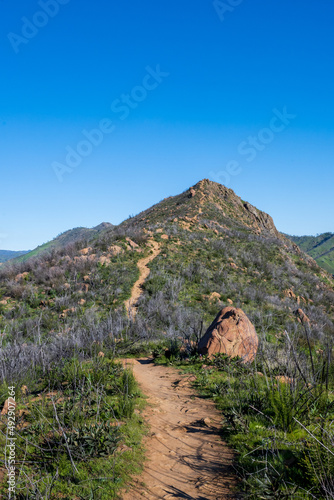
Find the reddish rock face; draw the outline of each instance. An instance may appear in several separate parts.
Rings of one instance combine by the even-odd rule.
[[[214,354],[223,353],[231,357],[238,356],[243,359],[244,363],[253,361],[256,355],[258,346],[258,337],[254,327],[246,315],[241,309],[230,307],[226,307],[221,310],[200,341],[198,347],[199,353],[213,357]]]

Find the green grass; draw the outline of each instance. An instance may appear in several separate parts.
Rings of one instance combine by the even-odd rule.
[[[35,249],[23,255],[16,258],[15,259],[16,262],[25,262],[29,259],[33,257],[35,257],[39,255],[43,252],[48,250],[53,247],[53,243],[54,242],[50,241],[39,246]]]
[[[0,263],[3,263],[11,259],[19,257],[22,255],[28,253],[25,251],[12,251],[0,250]]]
[[[329,273],[334,275],[334,233],[324,233],[317,236],[288,236],[291,240],[295,242],[303,251],[307,253],[322,267]]]
[[[106,500],[118,497],[119,490],[129,484],[132,474],[138,474],[141,470],[144,458],[144,452],[140,442],[146,429],[139,411],[143,408],[144,401],[132,373],[124,369],[110,358],[106,356],[85,361],[74,358],[68,360],[53,367],[35,383],[32,379],[29,385],[29,396],[17,389],[16,428],[16,498],[21,499],[43,498],[94,499]],[[5,448],[6,421],[1,425],[0,446],[3,451]],[[4,496],[7,492],[7,485],[3,482],[0,487],[0,491]],[[2,400],[8,392],[4,384],[1,389]]]

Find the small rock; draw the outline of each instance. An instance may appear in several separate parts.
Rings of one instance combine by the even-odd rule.
[[[283,293],[285,297],[293,299],[296,299],[296,295],[294,293],[292,289],[285,289]]]
[[[1,415],[7,415],[7,414],[9,410],[9,399],[6,399],[5,404],[4,402],[4,406],[1,412]],[[15,401],[11,401],[11,408],[13,405],[15,410]]]
[[[126,240],[129,244],[132,249],[137,248],[138,248],[139,245],[137,244],[129,238],[127,237],[126,236]]]
[[[209,302],[215,302],[219,300],[220,300],[221,296],[222,295],[217,292],[214,292],[210,294],[209,298]]]
[[[90,247],[86,247],[88,248],[85,248],[79,251],[80,254],[84,256],[88,255],[91,252],[92,248]]]
[[[132,451],[132,448],[127,446],[124,444],[120,446],[117,448],[117,452],[118,450],[121,454],[122,453],[129,451]]]
[[[298,308],[294,313],[296,316],[298,321],[304,325],[310,323],[310,319],[308,317],[301,308]]]
[[[113,256],[115,256],[123,252],[123,250],[120,246],[116,245],[113,245],[108,248],[109,253]]]
[[[275,379],[281,383],[290,384],[292,384],[294,380],[292,380],[294,379],[289,377],[283,376],[275,376]]]
[[[24,272],[19,274],[18,274],[15,279],[16,283],[17,282],[23,279],[29,275],[29,273],[28,272]]]
[[[101,256],[98,260],[98,262],[102,265],[109,265],[110,263],[110,258],[109,258],[106,256]]]

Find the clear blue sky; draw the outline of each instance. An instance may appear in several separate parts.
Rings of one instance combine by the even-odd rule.
[[[224,183],[244,199],[272,215],[279,230],[293,234],[312,234],[333,230],[334,60],[334,5],[332,0],[256,0],[222,1],[216,7],[211,0],[174,0],[113,2],[104,0],[95,3],[76,0],[0,0],[1,69],[0,92],[0,157],[1,173],[0,248],[16,250],[32,248],[73,227],[82,226],[91,227],[103,221],[117,223],[170,195],[177,194],[204,177]],[[67,158],[68,148],[79,149],[81,157]],[[102,126],[103,131],[88,138],[82,134]],[[282,120],[274,118],[278,113],[288,115]]]

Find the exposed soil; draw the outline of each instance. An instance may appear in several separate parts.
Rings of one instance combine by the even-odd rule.
[[[221,441],[220,432],[221,416],[212,401],[198,397],[189,384],[194,377],[182,375],[173,367],[155,366],[151,359],[142,359],[138,360],[123,360],[124,364],[132,365],[134,374],[144,392],[148,398],[148,405],[143,415],[150,427],[150,433],[144,442],[147,452],[147,460],[143,474],[133,480],[133,487],[121,497],[125,500],[146,499],[176,499],[219,500],[240,498],[232,491],[237,482],[232,469],[233,452]]]
[[[148,265],[160,252],[160,244],[153,239],[149,241],[150,246],[152,246],[153,253],[146,257],[138,261],[137,265],[140,271],[140,277],[135,283],[133,287],[131,292],[131,296],[125,303],[126,310],[129,317],[134,317],[137,311],[136,306],[137,302],[139,298],[142,293],[142,286],[148,276],[150,272]]]

